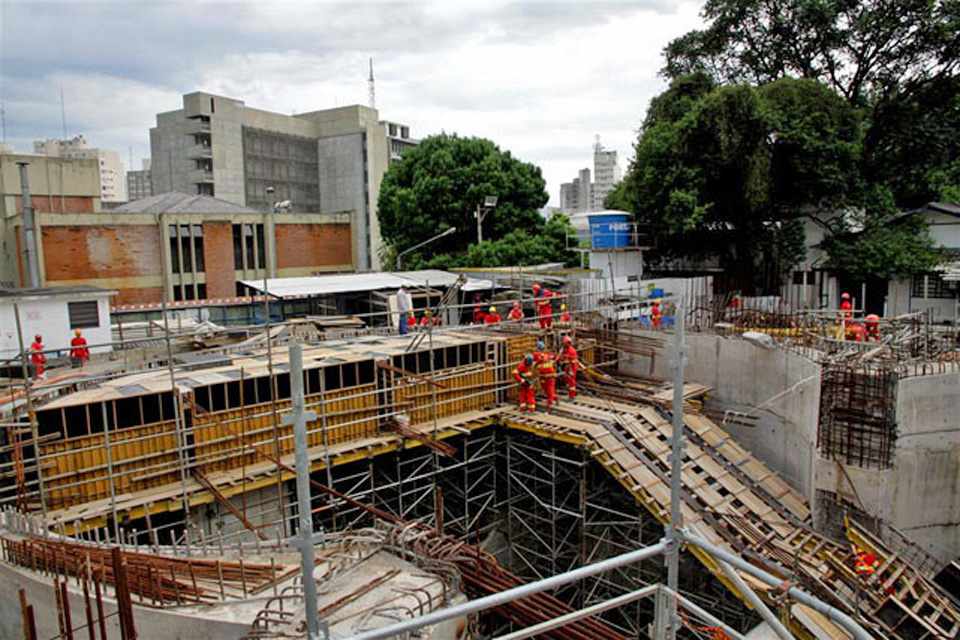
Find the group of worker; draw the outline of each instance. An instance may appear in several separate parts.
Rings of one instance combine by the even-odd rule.
[[[562,296],[534,282],[532,286],[532,293],[534,301],[535,313],[541,329],[552,329],[554,318],[553,298]],[[488,308],[482,303],[480,293],[474,296],[473,324],[497,324],[502,321],[502,317],[494,304]],[[507,315],[507,321],[518,322],[526,318],[520,301],[514,301]],[[572,321],[572,316],[565,303],[561,303],[557,317],[560,324],[569,325]]]
[[[47,361],[42,335],[36,334],[29,350],[30,361],[35,379],[41,379],[45,377]],[[86,364],[90,356],[88,344],[80,329],[76,329],[70,343],[71,347],[69,353],[72,367],[81,368]]]
[[[439,326],[441,322],[440,316],[434,316],[432,310],[428,308],[422,312],[420,319],[418,319],[414,311],[411,311],[406,314],[406,322],[408,331],[415,330],[425,330],[431,326]]]
[[[580,365],[577,351],[570,336],[566,335],[562,340],[562,348],[555,354],[547,350],[543,341],[539,340],[533,353],[525,355],[513,371],[514,380],[519,384],[519,410],[527,412],[536,411],[536,385],[538,380],[545,396],[546,406],[548,411],[558,402],[556,385],[558,376],[557,366],[560,367],[569,399],[574,400],[577,393],[576,378]]]
[[[839,320],[843,339],[858,342],[879,342],[881,338],[880,329],[880,317],[876,314],[867,314],[861,324],[853,319],[854,311],[850,293],[842,292],[839,310]]]

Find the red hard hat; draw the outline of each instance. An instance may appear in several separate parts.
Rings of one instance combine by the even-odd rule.
[[[541,288],[539,284],[540,283],[534,283],[532,286],[532,288],[536,290]]]
[[[35,337],[35,341],[38,342],[42,342],[42,337],[40,334],[36,334]]]
[[[563,339],[563,343],[566,344],[572,344],[572,338],[569,336],[564,336]]]
[[[879,322],[880,318],[877,314],[870,314],[866,316],[866,320],[872,322]]]
[[[848,299],[850,298],[850,294],[846,292],[843,292],[841,296],[842,299]]]

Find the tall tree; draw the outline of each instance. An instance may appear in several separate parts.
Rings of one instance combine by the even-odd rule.
[[[762,272],[759,267],[772,264],[782,273],[803,256],[804,245],[799,220],[814,213],[836,210],[856,202],[860,188],[858,172],[862,132],[859,112],[824,85],[808,80],[783,79],[759,88],[743,85],[717,87],[703,93],[677,89],[692,86],[689,79],[679,78],[658,98],[639,135],[634,162],[617,196],[631,202],[639,222],[651,229],[661,252],[669,256],[718,256],[726,268],[747,278]],[[759,287],[773,283],[756,282]]]
[[[953,76],[960,65],[960,3],[956,0],[707,0],[701,15],[709,23],[705,29],[692,31],[670,42],[664,52],[666,63],[662,73],[671,78],[695,72],[704,72],[719,82],[763,84],[787,76],[815,79],[825,83],[854,104],[864,104],[868,98],[892,92],[909,92],[933,79]]]
[[[461,253],[476,240],[475,210],[488,194],[498,196],[497,205],[487,216],[483,224],[484,240],[498,240],[514,230],[536,235],[543,231],[544,221],[538,210],[548,202],[544,179],[538,166],[518,160],[488,139],[442,134],[423,139],[418,146],[405,152],[403,158],[389,167],[381,184],[378,203],[378,216],[384,241],[395,252],[399,252],[451,227],[456,227],[457,231],[424,249],[424,256]],[[414,255],[405,261],[414,266],[423,257]]]

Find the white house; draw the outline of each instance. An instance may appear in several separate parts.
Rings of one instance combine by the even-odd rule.
[[[948,320],[956,324],[960,319],[960,204],[933,202],[919,209],[908,212],[902,215],[922,215],[928,225],[930,234],[936,246],[942,248],[947,255],[945,262],[934,272],[890,281],[887,300],[888,314],[893,315],[917,311],[930,310],[932,321],[941,322]]]
[[[20,342],[16,332],[18,314],[24,348],[28,349],[36,334],[40,334],[47,349],[63,350],[65,357],[75,329],[81,330],[89,345],[104,345],[91,347],[91,353],[110,351],[111,332],[109,298],[118,292],[91,286],[69,286],[32,289],[0,289],[0,359],[7,360],[16,357],[20,351]]]

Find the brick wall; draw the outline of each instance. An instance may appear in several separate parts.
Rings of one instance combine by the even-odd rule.
[[[203,227],[204,244],[203,249],[205,269],[207,298],[215,298],[232,297],[236,295],[232,224],[228,222],[216,223],[204,222]]]
[[[143,287],[139,288],[120,288],[117,295],[111,299],[111,304],[114,306],[126,304],[149,303],[156,303],[162,301],[163,294],[162,287]]]
[[[94,198],[86,196],[66,196],[62,198],[58,195],[34,194],[31,199],[34,211],[40,213],[94,213]],[[22,208],[21,196],[17,195],[15,199],[16,211],[21,212]]]
[[[277,224],[275,228],[277,248],[277,268],[316,267],[352,264],[352,245],[350,224]]]
[[[42,236],[46,280],[65,280],[103,278],[118,278],[144,276],[160,276],[162,263],[157,226],[132,226],[102,227],[72,226],[42,226]]]

